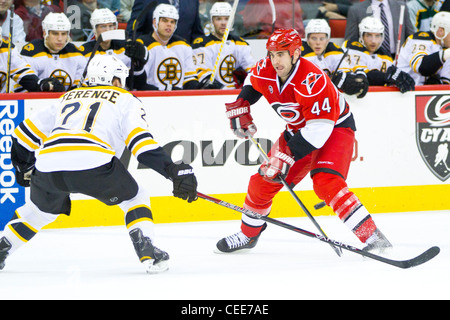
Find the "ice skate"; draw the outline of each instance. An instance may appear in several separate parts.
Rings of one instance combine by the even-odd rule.
[[[6,257],[8,256],[11,245],[9,241],[4,237],[3,236],[0,240],[0,270],[4,269]]]
[[[248,237],[241,231],[232,235],[225,237],[218,241],[216,245],[217,249],[215,251],[218,253],[229,253],[241,250],[247,249],[251,249],[255,247],[262,232],[267,227],[265,223],[261,231],[257,236],[253,237]]]
[[[374,232],[372,236],[369,237],[365,243],[367,245],[361,250],[368,252],[384,253],[387,250],[393,247],[392,245],[387,239],[381,231],[377,228]]]
[[[140,260],[144,265],[146,269],[147,273],[151,274],[160,273],[168,270],[168,263],[169,257],[168,253],[154,246],[150,238],[144,236],[141,229],[134,229],[129,233],[133,243],[136,252]]]

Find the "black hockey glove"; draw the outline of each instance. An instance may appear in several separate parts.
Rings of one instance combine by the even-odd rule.
[[[39,83],[41,92],[49,92],[51,91],[54,92],[61,92],[66,91],[65,87],[58,79],[51,77],[49,78],[42,79]]]
[[[198,89],[222,89],[224,85],[217,80],[215,78],[212,84],[210,82],[210,77],[205,77],[199,84]]]
[[[135,65],[138,70],[142,69],[148,60],[148,52],[144,45],[140,42],[136,41],[131,41],[131,40],[126,42],[125,47],[125,55],[129,57],[133,61]]]
[[[415,89],[415,82],[414,80],[409,74],[402,71],[396,67],[392,65],[387,70],[385,76],[385,80],[387,84],[392,84],[398,87],[401,93],[404,93],[410,91],[414,91]]]
[[[18,163],[14,163],[13,165],[15,169],[15,175],[16,181],[20,186],[25,187],[29,187],[31,182],[31,174],[35,166],[34,164],[28,164],[25,166],[20,166],[16,164]]]
[[[366,94],[369,87],[369,83],[367,77],[364,72],[361,71],[356,73],[338,71],[332,78],[332,82],[336,85],[338,89],[342,90],[345,93],[349,95],[357,95],[357,98],[363,98]]]
[[[188,201],[190,203],[193,201],[197,200],[197,181],[191,166],[187,164],[179,164],[171,163],[165,170],[169,177],[173,182],[173,192],[174,196]]]

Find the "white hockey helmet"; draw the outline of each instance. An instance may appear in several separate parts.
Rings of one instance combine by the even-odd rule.
[[[0,47],[3,41],[2,31],[2,27],[0,25]]]
[[[322,33],[326,34],[328,39],[330,38],[331,33],[331,29],[326,20],[324,19],[311,19],[307,25],[305,29],[305,33],[306,39],[308,38],[309,34],[316,33]]]
[[[71,28],[71,24],[69,20],[65,14],[63,13],[57,13],[51,12],[46,15],[46,16],[42,22],[42,27],[46,34],[48,34],[48,31],[52,30],[53,31],[65,31],[70,32]]]
[[[154,9],[153,14],[153,19],[156,20],[156,24],[153,24],[153,27],[155,31],[156,31],[161,17],[175,19],[178,23],[179,17],[179,15],[177,10],[175,6],[167,4],[160,4]],[[175,31],[176,29],[177,25],[176,27],[175,25]]]
[[[384,27],[382,22],[377,18],[373,16],[368,16],[361,20],[361,21],[358,26],[359,30],[359,42],[363,45],[365,45],[363,39],[364,32],[365,33],[377,33],[382,34],[382,38],[380,43],[380,47],[384,39]]]
[[[68,34],[66,44],[70,42],[71,41],[70,36],[71,24],[69,20],[65,14],[63,13],[55,13],[51,12],[47,14],[42,22],[42,27],[45,34],[44,37],[45,43],[49,34],[49,31],[66,31]]]
[[[91,25],[94,30],[95,30],[97,25],[102,24],[114,23],[117,28],[118,24],[116,15],[110,10],[111,9],[106,8],[102,8],[100,9],[96,9],[92,12],[90,20]]]
[[[450,12],[446,12],[442,11],[437,13],[433,16],[431,23],[430,28],[430,29],[433,33],[437,39],[442,40],[450,33]],[[443,28],[444,30],[444,36],[440,37],[439,38],[436,34],[439,28]]]
[[[89,63],[87,70],[87,76],[89,85],[112,85],[113,80],[115,77],[119,78],[121,82],[122,88],[125,87],[126,80],[129,74],[129,70],[127,66],[119,59],[112,55],[95,55]]]
[[[214,16],[227,16],[229,17],[231,15],[232,9],[231,5],[227,2],[217,2],[211,7],[210,11],[210,15],[211,21]]]

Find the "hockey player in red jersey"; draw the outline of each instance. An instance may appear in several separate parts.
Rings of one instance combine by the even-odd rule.
[[[278,177],[283,176],[289,185],[298,184],[309,172],[313,182],[314,190],[318,197],[326,202],[344,223],[365,245],[365,250],[384,249],[392,246],[376,226],[370,214],[355,194],[348,189],[346,180],[351,160],[355,138],[355,123],[347,102],[325,73],[314,64],[301,57],[301,38],[294,29],[279,29],[272,34],[267,43],[268,56],[257,63],[245,81],[244,86],[236,101],[226,104],[226,113],[233,131],[241,139],[255,134],[257,130],[252,118],[250,107],[263,95],[277,114],[287,122],[286,128],[269,152],[269,161],[262,164],[257,174],[253,175],[250,179],[244,207],[265,216],[270,213],[273,199],[283,186]],[[241,230],[237,233],[222,239],[217,243],[217,249],[221,252],[233,252],[237,250],[253,248],[256,244],[261,233],[266,227],[265,221],[242,215]]]

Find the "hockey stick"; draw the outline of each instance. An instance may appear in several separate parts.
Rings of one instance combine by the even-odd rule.
[[[272,14],[272,34],[275,30],[276,16],[276,10],[275,5],[273,1],[274,0],[269,0],[269,4],[271,8]],[[293,9],[293,19],[295,15],[295,12]],[[293,20],[293,28],[295,28],[294,22]],[[293,8],[294,6],[294,1],[293,3]]]
[[[436,246],[430,248],[421,254],[413,258],[405,260],[393,260],[368,252],[335,240],[330,239],[322,235],[316,234],[280,221],[254,212],[248,209],[243,208],[207,195],[197,192],[198,197],[211,202],[244,214],[250,217],[262,220],[301,234],[335,246],[349,251],[371,259],[391,265],[400,268],[405,269],[420,265],[430,260],[439,254],[440,248]]]
[[[226,41],[228,37],[229,32],[233,25],[235,15],[239,1],[240,0],[234,0],[231,13],[229,17],[229,18],[226,29],[223,36],[220,47],[210,78],[209,83],[212,84],[214,81],[215,76],[216,72],[220,59],[223,48]],[[208,83],[208,82],[205,82],[205,86]]]
[[[402,4],[400,9],[399,26],[398,37],[397,42],[396,53],[395,57],[394,66],[397,66],[399,53],[400,52],[401,42],[401,38],[403,26],[404,16],[405,5],[403,4]]]
[[[327,237],[325,233],[317,222],[296,194],[283,177],[279,176],[280,179],[282,183],[292,196],[294,199],[300,206],[304,212],[315,226],[320,232],[322,236]],[[249,134],[247,135],[252,142],[258,149],[260,153],[267,162],[269,162],[269,158],[268,156],[256,140]],[[339,257],[340,255],[341,257],[342,250],[340,250],[334,246],[330,242],[330,245]]]
[[[81,87],[84,83],[86,79],[87,69],[89,64],[97,52],[101,42],[115,39],[118,40],[124,40],[125,38],[125,30],[119,29],[115,29],[117,30],[112,30],[106,31],[99,35],[98,39],[97,39],[92,52],[86,65],[83,72],[82,77],[78,86],[79,87]]]
[[[141,22],[142,18],[146,16],[148,12],[155,9],[157,5],[157,1],[151,1],[151,2],[147,4],[145,8],[144,8],[133,22],[132,27],[132,42],[136,41],[136,36],[137,28]],[[133,90],[134,88],[134,69],[135,69],[134,65],[134,61],[132,59],[130,69],[129,90]]]
[[[8,53],[7,60],[8,58],[7,65],[7,70],[6,89],[6,93],[10,93],[10,86],[11,66],[12,55],[13,29],[14,9],[14,4],[12,4],[10,8],[10,21],[9,32]]]

